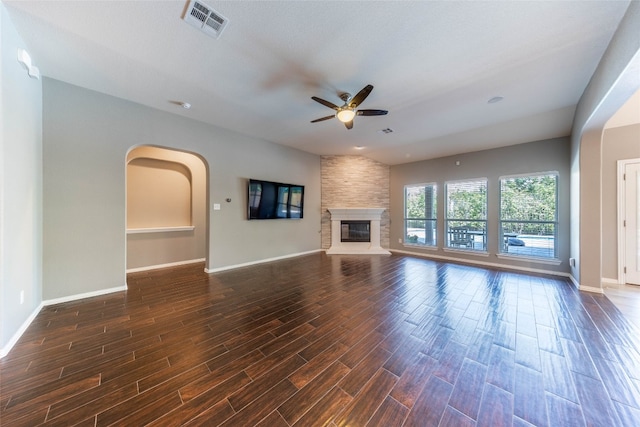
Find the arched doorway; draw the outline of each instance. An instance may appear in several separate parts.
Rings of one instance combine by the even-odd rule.
[[[126,160],[126,192],[127,196],[126,223],[126,266],[127,272],[131,272],[206,261],[208,246],[208,170],[206,162],[199,156],[192,153],[154,146],[140,146],[132,148],[128,153]]]

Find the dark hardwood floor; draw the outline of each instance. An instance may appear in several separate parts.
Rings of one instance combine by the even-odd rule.
[[[203,273],[203,264],[128,275],[128,291],[44,308],[11,352],[0,361],[0,425],[5,426],[108,426],[202,426],[480,426],[640,426],[640,331],[603,295],[577,292],[566,280],[458,265],[402,256],[330,256],[320,253],[211,275]]]

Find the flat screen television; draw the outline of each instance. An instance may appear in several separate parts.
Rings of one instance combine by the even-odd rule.
[[[248,183],[248,220],[261,219],[299,219],[303,218],[304,191],[304,186],[300,185],[273,182],[254,179],[250,179]]]

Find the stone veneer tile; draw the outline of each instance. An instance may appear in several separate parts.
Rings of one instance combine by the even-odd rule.
[[[389,249],[389,232],[390,218],[389,211],[390,201],[389,196],[390,180],[389,176],[390,170],[389,166],[361,156],[321,156],[321,198],[322,220],[321,224],[322,248],[327,250],[331,245],[331,228],[330,213],[326,210],[331,207],[341,208],[360,207],[376,207],[385,208],[381,223],[381,246]]]

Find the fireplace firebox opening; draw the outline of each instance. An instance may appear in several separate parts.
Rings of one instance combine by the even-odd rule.
[[[370,242],[370,221],[366,220],[341,220],[341,242]]]

